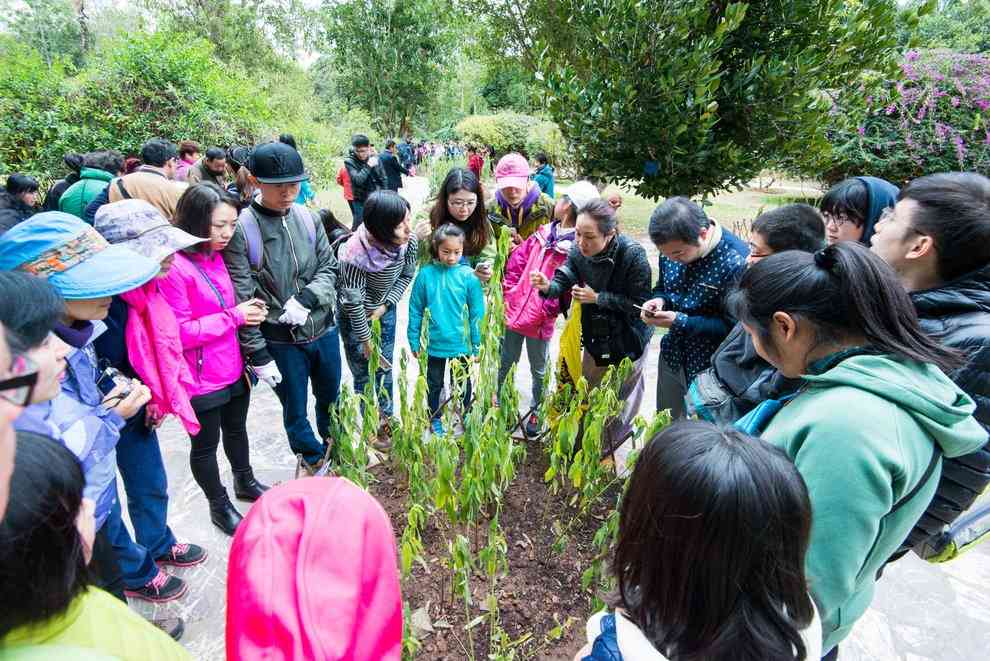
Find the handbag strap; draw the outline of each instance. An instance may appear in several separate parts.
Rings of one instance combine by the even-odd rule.
[[[221,293],[205,271],[191,258],[190,261],[200,273],[216,296],[222,308],[227,309],[228,307]]]

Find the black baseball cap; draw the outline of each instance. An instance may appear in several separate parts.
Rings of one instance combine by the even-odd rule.
[[[293,183],[308,180],[309,176],[305,173],[303,161],[299,153],[288,145],[278,142],[269,142],[256,147],[247,159],[246,166],[251,173],[259,182],[269,184]]]

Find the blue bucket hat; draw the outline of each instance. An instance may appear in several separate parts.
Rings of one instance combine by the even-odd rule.
[[[33,216],[5,233],[0,240],[0,270],[22,270],[47,279],[67,300],[93,299],[116,295],[137,288],[154,278],[160,272],[160,264],[121,245],[112,245],[92,227],[76,217],[62,212],[44,212]]]

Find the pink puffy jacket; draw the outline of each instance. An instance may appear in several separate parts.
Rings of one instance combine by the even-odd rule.
[[[343,477],[308,477],[284,483],[267,491],[251,508],[238,528],[230,550],[227,585],[226,654],[229,661],[275,660],[284,661],[400,661],[402,642],[402,605],[394,534],[387,514],[372,496]]]
[[[564,263],[573,244],[575,233],[574,228],[561,229],[558,220],[541,227],[521,244],[513,250],[508,259],[503,280],[503,288],[508,328],[524,336],[548,340],[553,336],[555,320],[560,311],[560,299],[543,299],[530,282],[529,273],[538,270],[552,280],[556,269]]]
[[[194,381],[194,386],[189,393],[193,397],[218,391],[240,379],[245,368],[236,331],[246,322],[244,316],[235,308],[236,300],[232,282],[220,253],[215,251],[209,254],[178,252],[172,267],[166,277],[159,281],[161,292],[173,309],[178,325],[184,356]],[[207,277],[223,298],[223,306],[205,278]]]

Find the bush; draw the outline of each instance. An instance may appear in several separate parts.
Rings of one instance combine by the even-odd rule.
[[[49,69],[40,53],[11,39],[3,39],[0,43],[0,115],[4,118],[0,125],[0,172],[22,171],[37,175],[44,174],[61,161],[61,153],[55,157],[38,153],[58,137],[66,127],[67,115],[63,98],[65,73],[58,61]]]
[[[513,151],[532,156],[539,152],[545,152],[555,165],[563,163],[567,160],[567,145],[559,128],[555,123],[531,116],[517,113],[506,112],[492,115],[476,115],[465,118],[455,128],[456,135],[467,144],[494,146],[496,153],[502,154]]]
[[[830,140],[833,146],[833,160],[822,176],[827,183],[858,174],[876,175],[898,183],[932,172],[960,170],[986,172],[990,167],[990,60],[987,55],[936,51],[921,52],[909,51],[901,67],[901,78],[886,79],[873,74],[863,75],[860,85],[852,85],[837,97]]]

